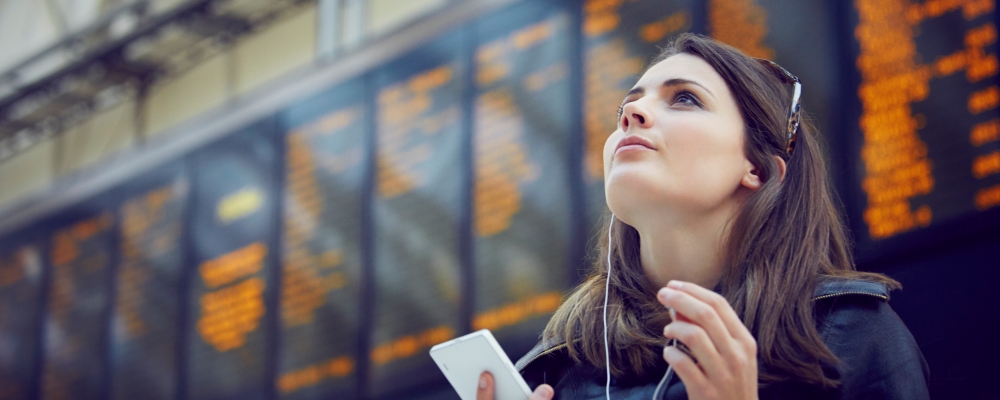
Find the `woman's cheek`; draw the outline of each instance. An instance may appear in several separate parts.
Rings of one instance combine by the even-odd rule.
[[[685,164],[685,170],[678,178],[683,181],[678,184],[682,189],[678,195],[686,197],[688,202],[700,209],[713,209],[732,195],[739,183],[738,171],[734,170],[730,164],[722,160],[717,160],[707,155],[704,159]]]
[[[607,180],[611,165],[612,160],[614,153],[614,148],[616,143],[618,143],[621,132],[620,130],[617,130],[609,136],[604,145],[603,152],[603,158],[604,174],[605,180]]]

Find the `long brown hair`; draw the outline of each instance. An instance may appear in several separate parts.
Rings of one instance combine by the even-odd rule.
[[[814,323],[812,295],[818,281],[831,276],[878,281],[897,289],[899,284],[885,275],[858,272],[854,268],[846,230],[837,210],[814,125],[803,117],[793,154],[786,154],[786,124],[791,101],[788,85],[782,83],[775,71],[731,46],[694,34],[680,34],[650,65],[682,52],[701,57],[720,74],[735,97],[745,124],[745,156],[759,171],[764,184],[745,200],[730,226],[723,261],[726,268],[718,288],[757,340],[760,382],[764,385],[788,379],[828,387],[839,383],[823,373],[822,364],[832,365],[838,361],[822,341]],[[643,273],[640,258],[640,239],[637,230],[618,220],[613,221],[611,243],[607,243],[608,216],[599,237],[599,256],[594,257],[592,274],[570,294],[548,323],[542,337],[566,341],[571,358],[604,368],[604,352],[602,316],[607,270],[605,258],[610,250],[614,273],[610,275],[608,309],[611,373],[617,376],[645,376],[661,364],[662,348],[666,343],[661,331],[670,318],[654,296],[658,289]],[[775,154],[786,161],[788,171],[782,181]]]

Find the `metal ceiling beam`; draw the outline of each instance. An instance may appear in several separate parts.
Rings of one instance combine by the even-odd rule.
[[[230,0],[190,0],[163,13],[140,20],[135,28],[121,37],[113,38],[108,31],[114,19],[127,13],[143,14],[150,0],[141,0],[122,5],[78,33],[69,36],[0,76],[0,85],[17,83],[19,71],[26,70],[36,63],[57,52],[73,49],[80,54],[55,71],[33,82],[26,83],[0,99],[0,163],[45,138],[62,130],[65,121],[78,121],[77,116],[67,114],[67,110],[95,110],[92,97],[107,89],[119,86],[147,86],[163,76],[182,71],[207,56],[206,52],[223,51],[218,44],[231,42],[268,24],[289,10],[316,0],[269,0],[252,3]],[[175,49],[164,49],[173,40]]]

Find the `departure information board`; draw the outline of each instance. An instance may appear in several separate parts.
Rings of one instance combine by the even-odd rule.
[[[861,189],[864,224],[862,234],[873,240],[884,239],[1000,206],[1000,122],[997,106],[1000,102],[1000,89],[997,85],[996,5],[994,0],[938,1],[913,2],[902,0],[855,0],[853,6],[856,69],[860,80],[856,94],[860,104],[855,161],[856,180]]]
[[[43,369],[41,377],[41,398],[48,400],[106,398],[107,366],[106,360],[108,317],[112,299],[112,274],[114,259],[118,253],[114,227],[115,223],[114,209],[103,207],[104,201],[92,201],[69,212],[59,219],[70,222],[59,226],[51,233],[48,260],[50,271],[44,341]]]
[[[35,233],[19,232],[0,239],[0,400],[30,399],[36,397],[35,392],[39,350],[43,271],[43,239]]]
[[[277,187],[275,173],[279,159],[272,119],[268,119],[194,153],[192,187],[194,198],[190,232],[192,244],[191,270],[188,276],[187,366],[187,399],[239,398],[244,399],[268,399],[272,381],[268,368],[268,321],[276,312],[267,308],[267,300],[273,291],[272,271],[276,266],[274,257],[277,229]]]
[[[572,35],[571,15],[560,1],[532,1],[484,18],[475,25],[479,44],[475,49],[476,87],[473,146],[475,181],[473,193],[473,230],[475,238],[475,313],[472,323],[472,330],[490,329],[509,353],[522,354],[530,349],[551,314],[558,306],[571,278],[567,263],[573,202],[570,187],[573,178],[568,168],[573,141],[571,137],[572,116],[570,107],[570,55]],[[510,340],[519,340],[522,344],[516,347]]]
[[[280,374],[277,385],[281,398],[290,399],[323,398],[352,398],[357,396],[356,375],[358,337],[359,289],[362,266],[362,223],[362,208],[369,171],[368,118],[366,86],[364,79],[355,79],[290,107],[282,115],[283,125],[290,128],[286,134],[285,197],[283,207]]]
[[[176,399],[178,332],[181,280],[185,253],[182,248],[183,224],[190,186],[182,163],[175,161],[121,187],[120,194],[123,200],[119,207],[118,267],[115,273],[116,297],[111,323],[112,336],[111,399]]]
[[[461,60],[462,36],[454,34],[437,40],[396,60],[376,71],[377,139],[378,149],[374,199],[376,303],[371,355],[371,389],[375,396],[442,377],[427,352],[430,347],[453,337],[459,332],[458,305],[460,298],[459,223],[466,184],[462,156],[467,140],[462,128],[462,79],[465,66]]]

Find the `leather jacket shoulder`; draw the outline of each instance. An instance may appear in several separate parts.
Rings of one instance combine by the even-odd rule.
[[[837,388],[823,388],[790,381],[771,385],[759,390],[760,399],[808,398],[813,399],[927,399],[928,367],[910,332],[888,304],[889,292],[883,284],[871,281],[825,278],[818,283],[814,293],[814,310],[816,326],[824,342],[840,361],[839,365],[825,369],[841,382]],[[604,370],[585,363],[577,364],[569,357],[566,344],[557,338],[540,342],[514,365],[532,388],[546,382],[554,387],[557,399],[604,399],[606,376]],[[687,399],[687,394],[682,381],[674,374],[669,375],[664,389],[657,391],[658,378],[644,380],[612,380],[612,397],[616,399],[651,399],[655,395],[662,399]],[[658,375],[662,377],[668,368],[664,361]]]

